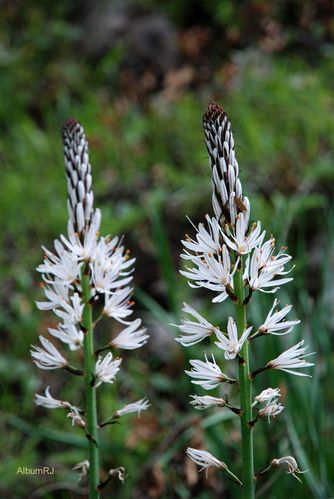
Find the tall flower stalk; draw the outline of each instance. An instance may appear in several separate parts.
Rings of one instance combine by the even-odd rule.
[[[125,251],[120,238],[99,235],[101,212],[93,207],[94,199],[92,184],[91,166],[89,161],[88,146],[82,126],[75,119],[68,119],[65,123],[62,132],[67,183],[69,219],[66,238],[62,235],[55,241],[53,252],[45,248],[44,262],[36,269],[42,274],[46,301],[36,303],[40,310],[53,310],[59,320],[57,328],[48,328],[49,335],[62,343],[67,351],[64,355],[47,338],[40,336],[41,346],[33,346],[31,352],[35,364],[43,370],[64,369],[69,373],[82,378],[82,388],[85,394],[83,407],[79,408],[71,402],[57,399],[51,395],[50,387],[46,388],[45,395],[36,394],[35,404],[51,409],[62,408],[68,412],[67,416],[85,433],[88,441],[88,458],[73,468],[80,471],[82,477],[89,476],[89,499],[96,499],[114,474],[123,480],[125,475],[124,468],[109,469],[106,480],[100,481],[100,455],[99,432],[125,414],[134,413],[139,414],[150,405],[145,398],[126,405],[107,415],[107,419],[103,418],[98,409],[98,389],[103,384],[114,383],[122,361],[118,350],[130,350],[142,347],[147,342],[148,336],[139,319],[131,320],[133,302],[131,298],[133,290],[130,285],[132,278],[134,259]],[[96,344],[95,327],[102,318],[112,318],[121,325],[121,331],[102,347]]]
[[[285,409],[279,401],[281,395],[279,388],[269,388],[256,395],[255,377],[269,369],[276,369],[300,376],[310,376],[300,370],[314,365],[305,359],[308,355],[303,340],[257,369],[251,365],[250,350],[257,343],[254,339],[271,335],[288,335],[300,321],[284,319],[292,307],[287,305],[279,310],[278,299],[274,300],[273,305],[263,323],[249,325],[247,318],[247,309],[255,292],[276,294],[279,287],[293,280],[288,275],[292,269],[291,256],[286,253],[286,247],[276,251],[273,235],[266,240],[266,232],[262,230],[260,221],[250,223],[250,201],[243,193],[230,122],[223,108],[211,101],[203,117],[204,132],[211,170],[213,217],[206,215],[206,223],[200,223],[193,238],[188,236],[182,242],[184,250],[181,256],[187,263],[181,274],[185,276],[192,288],[205,288],[214,293],[212,302],[218,305],[228,300],[234,303],[234,317],[228,317],[226,325],[221,328],[214,324],[185,302],[183,310],[187,316],[178,327],[182,334],[175,340],[187,347],[212,338],[219,352],[210,357],[205,351],[204,360],[190,360],[191,370],[186,371],[192,382],[206,390],[219,389],[219,397],[193,395],[191,403],[194,407],[201,410],[213,407],[230,410],[241,420],[242,471],[239,479],[224,462],[203,449],[187,449],[188,456],[203,469],[215,467],[227,473],[228,477],[242,487],[242,498],[254,499],[256,479],[273,467],[281,466],[297,478],[300,471],[294,457],[288,456],[273,459],[270,465],[255,474],[253,435],[255,425],[260,418],[274,418]],[[231,397],[238,391],[237,405],[231,403],[224,391],[226,384],[234,386]]]

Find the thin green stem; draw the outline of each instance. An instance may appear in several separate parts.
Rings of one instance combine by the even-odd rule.
[[[91,292],[88,266],[84,266],[82,272],[82,294],[84,305],[82,324],[85,332],[84,343],[84,371],[86,402],[86,415],[87,425],[86,430],[89,443],[89,499],[99,499],[100,494],[97,488],[99,484],[99,448],[97,418],[96,387],[92,382],[94,378],[95,362],[93,334],[92,307],[90,302],[91,298]]]
[[[239,366],[240,400],[240,405],[242,412],[240,420],[241,420],[242,454],[242,480],[243,484],[242,495],[243,499],[254,499],[255,493],[254,470],[253,443],[253,437],[252,426],[248,424],[252,419],[252,381],[250,378],[249,355],[248,348],[248,341],[246,341],[240,353]],[[242,277],[243,273],[243,266],[241,261],[234,277],[234,291],[238,299],[236,306],[236,318],[238,333],[239,338],[246,327],[246,306],[244,303],[245,294]]]

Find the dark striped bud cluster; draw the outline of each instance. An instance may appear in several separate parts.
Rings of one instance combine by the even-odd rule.
[[[242,196],[242,187],[239,178],[239,169],[235,154],[234,141],[230,123],[226,114],[223,108],[214,102],[210,102],[203,117],[203,124],[207,149],[209,154],[209,161],[212,172],[212,184],[213,188],[212,201],[214,211],[217,219],[221,224],[226,223],[235,225],[238,213],[243,212],[249,212],[249,203],[248,198]]]
[[[73,118],[69,118],[65,122],[62,129],[62,134],[64,150],[64,160],[67,179],[68,205],[69,217],[73,224],[74,230],[79,234],[83,235],[89,227],[93,216],[93,205],[94,197],[92,189],[92,185],[91,166],[89,161],[88,146],[83,127]]]

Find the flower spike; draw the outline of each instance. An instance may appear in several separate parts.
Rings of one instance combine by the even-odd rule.
[[[285,408],[280,402],[280,388],[267,388],[254,397],[256,376],[273,368],[300,376],[310,376],[299,369],[314,366],[308,360],[303,340],[263,366],[251,372],[251,365],[257,356],[250,354],[254,337],[267,341],[267,335],[282,336],[292,332],[294,327],[301,321],[285,319],[293,306],[287,305],[281,310],[275,309],[279,301],[275,298],[272,307],[264,320],[256,317],[257,326],[248,323],[252,316],[247,313],[253,294],[257,291],[264,293],[276,293],[280,287],[293,280],[288,275],[295,267],[288,265],[292,259],[285,246],[275,252],[275,240],[273,236],[265,240],[266,231],[262,229],[261,221],[250,223],[250,202],[243,192],[239,176],[239,168],[235,153],[234,141],[230,122],[223,108],[214,102],[210,102],[203,117],[203,126],[211,171],[213,216],[206,214],[204,223],[192,224],[196,232],[193,237],[187,236],[182,240],[183,250],[180,257],[186,261],[185,268],[179,271],[186,278],[191,288],[202,288],[216,293],[211,300],[213,304],[223,303],[212,318],[204,317],[187,303],[182,309],[191,317],[181,320],[181,324],[176,326],[181,334],[175,340],[185,347],[196,345],[196,351],[200,351],[200,342],[205,339],[205,348],[216,349],[212,357],[205,355],[205,360],[190,360],[191,369],[184,372],[191,378],[191,382],[205,390],[216,390],[213,396],[198,394],[192,395],[191,405],[198,410],[230,411],[240,419],[241,429],[243,498],[255,499],[255,480],[274,466],[288,465],[288,472],[297,478],[298,467],[292,457],[275,460],[263,470],[254,475],[254,457],[253,426],[262,419],[274,420]],[[227,466],[207,451],[188,448],[187,455],[206,472],[209,467],[222,468],[231,476]],[[222,396],[222,383],[232,384],[230,397],[234,397],[234,391],[239,390],[239,404],[231,406],[226,395]],[[231,369],[231,377],[223,373],[227,360]],[[226,328],[213,323],[227,319]],[[222,316],[225,304],[230,300],[226,316]],[[258,306],[255,310],[260,311],[262,307]]]
[[[98,424],[100,409],[97,398],[97,390],[107,389],[103,384],[115,383],[123,359],[114,357],[114,349],[134,350],[141,347],[147,342],[148,337],[140,319],[129,320],[134,303],[132,299],[133,289],[129,285],[133,277],[134,258],[130,258],[122,243],[123,239],[117,236],[100,236],[101,211],[93,208],[94,198],[92,187],[92,175],[87,142],[83,128],[74,118],[65,121],[62,131],[68,197],[67,201],[69,216],[66,233],[55,240],[53,252],[44,247],[44,262],[36,268],[42,275],[45,300],[37,302],[39,310],[54,311],[59,324],[48,329],[49,334],[54,338],[81,363],[80,369],[73,367],[53,343],[40,335],[41,346],[32,346],[31,355],[36,366],[44,370],[62,369],[81,378],[85,394],[83,411],[69,402],[53,398],[48,386],[44,395],[35,394],[35,404],[49,409],[64,408],[68,409],[67,419],[83,430],[88,440],[88,459],[81,462],[73,468],[79,470],[82,478],[88,475],[90,499],[98,499],[100,483],[100,458],[99,431],[105,424]],[[111,318],[122,324],[123,328],[116,337],[108,338],[103,347],[97,348],[95,344],[99,337],[94,330],[98,321]],[[114,418],[133,413],[139,414],[150,406],[148,400],[144,398],[114,412]],[[123,480],[123,467],[109,471],[109,480],[115,473]],[[103,351],[103,356],[97,356]]]

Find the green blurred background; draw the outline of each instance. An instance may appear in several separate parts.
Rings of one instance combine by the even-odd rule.
[[[333,341],[333,227],[334,76],[333,9],[332,1],[217,1],[155,0],[65,1],[9,0],[1,2],[0,31],[0,221],[1,284],[0,297],[0,433],[1,437],[0,498],[77,498],[85,496],[72,466],[86,458],[86,438],[59,412],[35,407],[32,396],[50,383],[54,396],[79,401],[83,393],[78,379],[69,379],[64,373],[37,370],[29,357],[29,346],[56,321],[54,316],[38,311],[33,301],[41,298],[40,277],[34,269],[42,260],[41,244],[51,247],[53,239],[66,232],[67,212],[60,128],[67,116],[75,116],[84,126],[89,140],[96,203],[103,211],[102,233],[125,234],[126,245],[136,257],[136,314],[142,317],[152,338],[143,351],[127,353],[117,384],[102,388],[100,403],[105,415],[125,402],[148,396],[153,407],[139,418],[125,417],[121,424],[104,428],[103,469],[125,465],[129,476],[123,486],[115,479],[103,497],[132,498],[239,498],[241,492],[220,473],[210,473],[208,481],[184,456],[187,445],[207,448],[240,475],[240,441],[238,419],[225,411],[198,412],[189,407],[189,394],[195,391],[183,372],[190,358],[203,357],[203,343],[187,350],[174,343],[176,332],[170,324],[179,322],[182,302],[187,300],[217,324],[224,324],[230,309],[226,304],[212,306],[209,294],[190,289],[178,273],[183,233],[193,231],[185,216],[197,223],[211,210],[210,175],[201,125],[201,114],[212,97],[225,107],[232,122],[243,186],[252,203],[252,218],[261,219],[265,228],[277,237],[278,244],[287,244],[295,262],[294,281],[278,293],[283,304],[292,302],[302,323],[289,338],[268,338],[254,342],[252,365],[257,367],[303,337],[317,355],[312,380],[274,373],[259,377],[256,390],[279,385],[284,395],[285,413],[269,424],[263,420],[255,427],[256,469],[262,469],[270,458],[293,454],[304,471],[303,485],[279,471],[266,475],[258,484],[258,498],[334,498]],[[273,300],[263,295],[252,298],[250,323],[261,324]],[[17,476],[17,467],[56,466],[55,476]],[[99,341],[111,334],[108,322],[97,330]]]

